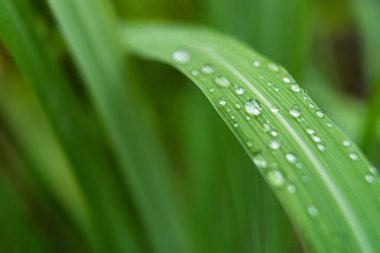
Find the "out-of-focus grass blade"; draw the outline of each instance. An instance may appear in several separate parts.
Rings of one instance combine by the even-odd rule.
[[[378,48],[380,41],[380,26],[378,25],[380,21],[380,1],[371,0],[355,1],[354,0],[350,2],[352,10],[356,18],[360,33],[363,39],[364,63],[365,68],[364,69],[366,77],[366,81],[371,85],[369,95],[370,93],[369,100],[368,109],[363,125],[362,139],[360,144],[365,152],[376,159],[378,159],[378,154],[376,152],[376,146],[379,142],[380,111],[379,113],[380,103],[380,54]],[[375,161],[380,163],[380,160]]]
[[[177,68],[190,78],[204,93],[244,147],[279,199],[302,237],[312,252],[349,251],[347,252],[375,252],[380,247],[378,239],[380,235],[379,205],[380,189],[378,172],[366,159],[361,152],[327,117],[284,69],[236,41],[213,32],[196,27],[137,24],[126,26],[122,33],[126,44],[132,52],[145,57],[167,63]]]
[[[114,23],[112,9],[102,0],[85,0],[81,1],[71,0],[64,1],[56,0],[47,0],[62,30],[64,37],[82,75],[85,84],[109,136],[113,150],[121,166],[121,178],[126,186],[143,222],[154,249],[158,252],[194,252],[187,240],[190,239],[186,234],[179,209],[176,207],[175,192],[172,188],[173,184],[168,173],[168,163],[158,143],[157,138],[147,126],[146,122],[142,120],[144,112],[141,107],[143,103],[136,97],[127,81],[121,45],[117,31],[117,27]]]
[[[79,103],[70,88],[69,83],[61,71],[58,64],[48,52],[49,47],[37,34],[34,24],[34,18],[29,1],[24,0],[16,1],[0,0],[0,34],[5,45],[24,76],[30,83],[39,101],[46,113],[63,146],[68,158],[72,164],[91,211],[88,217],[90,221],[87,228],[83,228],[84,237],[92,244],[94,252],[113,251],[136,251],[137,247],[132,235],[129,231],[132,227],[128,220],[127,213],[123,208],[123,194],[117,191],[117,181],[113,179],[109,170],[113,166],[106,154],[104,144],[95,120]],[[115,231],[116,235],[109,233],[110,230]],[[100,138],[94,139],[95,132]]]

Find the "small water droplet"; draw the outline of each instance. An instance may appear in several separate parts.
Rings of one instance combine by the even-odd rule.
[[[278,150],[280,148],[281,144],[276,140],[272,140],[269,144],[269,147],[273,150]]]
[[[202,66],[201,70],[203,74],[208,75],[210,75],[214,73],[214,69],[211,65],[207,64],[203,66]]]
[[[331,121],[327,121],[326,124],[327,127],[329,128],[333,127],[333,125]]]
[[[234,115],[232,115],[229,117],[233,120],[237,119],[236,118]]]
[[[265,123],[264,122],[263,127],[264,132],[266,132],[270,131],[271,128],[269,123]]]
[[[236,103],[235,106],[237,109],[240,109],[241,107],[242,106],[238,103]]]
[[[244,88],[240,86],[241,87],[237,87],[235,90],[235,91],[237,95],[241,95],[244,94],[245,90]]]
[[[209,90],[212,94],[213,93],[215,92],[215,88],[214,87],[210,87]]]
[[[324,113],[322,111],[318,110],[319,111],[315,111],[317,112],[315,113],[318,118],[323,118],[324,117]]]
[[[316,106],[312,103],[311,103],[307,106],[311,109],[314,109],[315,107]]]
[[[229,108],[227,108],[226,111],[229,112],[232,110]]]
[[[257,68],[261,66],[261,62],[257,60],[256,59],[253,63],[253,65]]]
[[[238,126],[239,128],[239,125],[236,121],[233,125],[233,127],[237,128]]]
[[[350,153],[349,156],[351,159],[355,161],[358,160],[358,155],[354,153]]]
[[[291,82],[290,78],[288,77],[283,77],[283,81],[288,84],[289,83]]]
[[[227,100],[223,97],[219,98],[219,104],[223,106],[225,106],[227,104]]]
[[[349,147],[351,144],[352,143],[348,140],[343,140],[342,144],[344,145],[342,146]]]
[[[325,151],[326,149],[326,147],[322,144],[318,144],[317,147],[320,151]]]
[[[251,141],[247,141],[246,143],[247,147],[252,147],[253,145]]]
[[[309,135],[313,135],[315,132],[316,131],[310,128],[307,128],[306,131]]]
[[[378,171],[376,167],[372,166],[369,168],[369,170],[370,172],[375,175],[378,174]]]
[[[273,88],[277,93],[280,89],[280,88],[277,84],[275,84],[274,83]]]
[[[214,81],[217,85],[224,88],[228,88],[231,84],[230,80],[228,79],[224,76],[219,76],[215,78]]]
[[[267,66],[269,67],[267,68],[273,72],[278,72],[279,71],[279,67],[275,64],[273,63],[269,63]]]
[[[246,120],[249,121],[251,120],[250,116],[246,116]]]
[[[297,161],[297,157],[293,154],[290,153],[286,154],[286,159],[291,163],[295,163]]]
[[[310,216],[312,217],[316,217],[319,213],[318,209],[314,206],[309,206],[311,207],[308,207],[307,211]]]
[[[365,175],[365,180],[369,183],[371,184],[375,182],[375,177],[372,175],[369,174]]]
[[[257,116],[261,115],[262,109],[262,107],[260,103],[255,99],[250,99],[246,102],[245,106],[245,110],[250,114]]]
[[[321,142],[321,138],[319,136],[313,135],[311,137],[314,142],[319,143]]]
[[[291,107],[289,111],[292,117],[293,116],[294,118],[298,118],[301,114],[300,110],[298,106],[295,105]]]
[[[296,187],[294,185],[290,184],[288,184],[287,187],[288,192],[292,194],[294,194],[296,191]]]
[[[290,87],[293,92],[297,93],[301,92],[299,91],[301,90],[299,85],[295,83],[290,86],[292,87]]]
[[[181,64],[187,64],[190,60],[190,55],[187,51],[183,50],[176,50],[172,55],[173,60],[178,63]]]
[[[197,70],[192,70],[191,73],[191,75],[196,76],[200,75],[199,74],[199,71]]]
[[[275,137],[279,135],[278,134],[277,131],[273,130],[270,132],[271,136]]]
[[[278,107],[274,105],[270,105],[272,106],[270,108],[271,112],[276,113],[279,111]]]
[[[253,160],[252,158],[254,164],[255,164],[258,169],[263,169],[267,167],[267,162],[261,153],[257,153],[253,158]]]
[[[285,179],[281,172],[279,170],[275,169],[267,173],[267,178],[269,183],[273,186],[278,188],[284,186],[286,182],[285,183]]]

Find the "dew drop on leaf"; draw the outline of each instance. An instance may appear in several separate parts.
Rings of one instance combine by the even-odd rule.
[[[283,77],[283,80],[285,84],[286,82],[288,85],[291,81],[289,77]]]
[[[323,118],[324,117],[324,113],[322,111],[318,110],[317,112],[316,110],[316,116],[319,118]]]
[[[279,67],[275,64],[274,63],[270,63],[267,65],[269,70],[273,72],[278,72],[279,71]]]
[[[293,92],[297,93],[301,92],[299,91],[301,90],[299,85],[295,83],[291,85],[290,88]]]
[[[352,144],[351,143],[349,140],[345,140],[342,142],[343,146],[348,147]]]
[[[276,170],[269,171],[267,174],[267,178],[269,183],[273,186],[278,188],[284,186],[286,182],[285,183],[285,179],[281,172],[279,170],[275,169]]]
[[[275,140],[273,140],[269,143],[269,147],[273,150],[277,150],[279,149],[281,145],[279,141]]]
[[[187,64],[190,60],[190,55],[187,51],[183,50],[176,50],[172,55],[173,60],[177,63],[182,64]]]
[[[219,76],[215,78],[214,81],[217,85],[224,88],[228,88],[231,84],[230,80],[228,79],[224,76]]]
[[[262,107],[260,103],[255,99],[250,99],[246,102],[245,106],[245,110],[250,114],[257,116],[261,115],[262,111]]]
[[[289,110],[290,115],[295,118],[298,118],[301,114],[300,110],[298,106],[294,105],[295,106],[292,106]]]
[[[296,187],[292,184],[288,184],[287,187],[287,191],[292,194],[294,194],[296,191]]]
[[[252,160],[254,164],[255,164],[257,168],[262,169],[266,168],[267,166],[267,162],[264,157],[261,153],[257,153],[256,156],[255,154]]]
[[[309,206],[311,207],[308,207],[307,211],[310,216],[312,217],[316,217],[319,213],[318,209],[314,206]]]
[[[358,155],[354,153],[350,153],[349,156],[351,159],[355,161],[358,160]]]
[[[236,94],[239,95],[240,95],[244,94],[245,90],[243,87],[237,87],[235,90]]]
[[[211,65],[207,64],[203,66],[202,65],[201,72],[206,75],[210,75],[214,73],[214,69]]]
[[[223,106],[225,106],[227,104],[227,100],[223,97],[219,98],[219,104]]]
[[[292,153],[288,153],[287,155],[286,153],[286,159],[291,163],[295,163],[297,161],[297,157],[293,154]]]
[[[370,184],[375,182],[375,177],[373,175],[367,174],[369,175],[365,175],[365,179],[369,184],[370,182]]]
[[[257,60],[256,59],[253,63],[253,65],[257,68],[261,66],[261,62]]]

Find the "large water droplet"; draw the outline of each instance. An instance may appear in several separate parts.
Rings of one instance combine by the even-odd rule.
[[[217,85],[224,88],[228,88],[231,84],[231,82],[224,76],[219,76],[215,78],[214,81]]]
[[[172,55],[173,60],[178,63],[181,64],[187,64],[190,60],[190,55],[187,51],[183,50],[176,50]]]
[[[293,116],[294,118],[298,118],[301,114],[300,110],[298,106],[295,105],[293,106],[289,109],[289,111],[292,117]]]
[[[250,114],[257,116],[261,115],[262,109],[262,107],[260,103],[255,99],[250,99],[246,102],[245,106],[245,110]]]
[[[223,106],[225,106],[227,104],[227,100],[223,97],[220,97],[219,100],[219,104]]]
[[[241,95],[244,94],[245,90],[244,88],[240,86],[241,87],[237,87],[235,90],[235,91],[237,95]]]
[[[285,185],[286,181],[284,177],[280,171],[276,169],[277,170],[273,170],[267,173],[267,177],[268,181],[272,186],[277,187],[281,187]]]
[[[299,91],[301,90],[299,85],[295,83],[290,86],[292,87],[290,87],[293,92],[297,93],[301,92]]]
[[[201,70],[203,74],[208,75],[210,75],[214,73],[214,69],[211,65],[207,64],[203,66],[202,66]]]
[[[309,206],[311,207],[308,207],[307,211],[310,216],[312,217],[316,217],[319,213],[318,209],[314,206]]]
[[[277,150],[279,149],[281,145],[279,141],[275,140],[273,140],[269,143],[269,147],[273,150]]]
[[[290,153],[286,154],[286,159],[291,163],[295,163],[297,161],[297,157],[293,154]]]

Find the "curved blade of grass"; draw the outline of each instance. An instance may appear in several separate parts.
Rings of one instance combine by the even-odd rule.
[[[234,40],[211,31],[194,27],[136,24],[123,28],[122,36],[130,51],[144,57],[164,62],[177,68],[192,80],[203,92],[239,140],[279,199],[301,236],[312,252],[375,252],[379,248],[380,226],[380,187],[378,174],[358,149],[319,109],[305,92],[299,87],[286,70]]]

